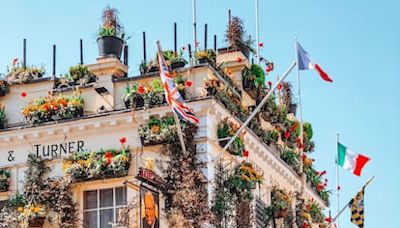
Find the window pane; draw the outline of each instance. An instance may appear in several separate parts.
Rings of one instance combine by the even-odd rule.
[[[116,205],[126,205],[126,187],[117,187],[119,188],[115,188],[116,201]]]
[[[84,209],[90,209],[97,208],[97,190],[93,190],[91,191],[85,191],[84,194]]]
[[[84,212],[84,228],[97,228],[97,211],[92,211],[90,212]]]
[[[113,206],[113,190],[112,188],[110,189],[104,189],[100,190],[100,207],[106,207]]]
[[[108,209],[106,210],[100,210],[100,227],[103,228],[112,228],[113,218],[113,209]]]

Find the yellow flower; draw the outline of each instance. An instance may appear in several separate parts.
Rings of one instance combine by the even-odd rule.
[[[18,213],[19,211],[20,213],[24,212],[24,208],[22,207],[18,207],[17,211],[18,209]]]

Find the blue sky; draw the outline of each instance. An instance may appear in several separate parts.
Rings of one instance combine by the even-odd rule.
[[[315,72],[302,72],[303,115],[305,119],[313,124],[315,141],[318,147],[313,155],[320,170],[327,170],[331,187],[334,180],[334,159],[336,151],[336,133],[340,134],[341,142],[354,151],[370,156],[373,160],[366,166],[362,177],[356,177],[344,170],[340,170],[342,204],[351,198],[371,175],[376,175],[375,179],[367,189],[365,201],[366,227],[378,227],[385,221],[385,227],[400,227],[400,223],[397,217],[397,205],[400,201],[399,191],[400,183],[398,164],[400,157],[398,150],[400,119],[399,85],[400,59],[400,32],[398,11],[400,2],[393,0],[371,1],[319,0],[290,0],[270,1],[260,0],[260,37],[265,46],[261,53],[275,63],[276,69],[270,77],[273,78],[284,71],[294,59],[294,37],[296,37],[313,58],[334,80],[333,84],[324,83]],[[94,63],[97,54],[96,35],[100,22],[101,10],[108,5],[118,8],[128,35],[133,37],[128,41],[130,48],[130,76],[138,75],[138,66],[142,57],[142,30],[147,32],[148,54],[152,57],[155,50],[154,40],[160,39],[164,49],[173,48],[173,23],[178,22],[178,45],[183,46],[192,41],[192,27],[191,0],[158,1],[154,0],[141,1],[137,0],[123,1],[88,0],[27,1],[16,0],[1,2],[0,26],[2,30],[0,38],[0,73],[5,73],[7,65],[16,57],[22,57],[22,39],[27,37],[28,47],[28,64],[43,65],[51,73],[52,44],[57,44],[57,74],[65,73],[69,66],[79,63],[79,38],[84,40],[84,63]],[[217,34],[219,47],[224,46],[223,35],[227,20],[227,10],[232,8],[232,13],[244,19],[248,34],[255,36],[254,1],[210,0],[199,0],[197,9],[199,29],[198,36],[203,45],[203,25],[208,22],[209,32],[209,47],[213,46],[211,36]],[[348,221],[350,213],[347,209],[341,217],[341,227],[355,227]],[[295,73],[289,75],[289,80],[295,82]],[[335,196],[331,202],[336,202]]]

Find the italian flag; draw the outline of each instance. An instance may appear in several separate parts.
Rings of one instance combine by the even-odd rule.
[[[370,159],[370,158],[360,154],[357,154],[351,151],[345,146],[339,143],[338,144],[338,162],[337,160],[338,165],[350,171],[357,176],[360,176],[362,170],[365,165]]]

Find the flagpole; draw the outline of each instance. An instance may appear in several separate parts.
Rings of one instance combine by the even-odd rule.
[[[333,218],[331,223],[333,223],[338,219],[340,215],[349,205],[351,201],[352,200],[348,201],[344,207],[339,211],[341,212],[337,212],[339,213]],[[374,178],[374,176],[371,176],[369,180],[366,182],[367,183],[363,185],[358,192],[362,190],[364,188],[368,186]]]
[[[275,84],[263,99],[246,120],[236,132],[230,139],[223,149],[222,151],[217,158],[218,159],[224,154],[227,149],[239,135],[245,127],[249,124],[252,119],[260,110],[268,100],[271,95],[280,83],[286,78],[296,65],[296,62],[293,62],[277,83]]]
[[[171,107],[174,114],[175,123],[177,128],[178,135],[183,152],[186,153],[186,146],[184,141],[183,134],[181,126],[180,121],[172,106]],[[162,50],[161,45],[159,40],[156,41],[158,52],[158,54],[160,58],[164,59],[164,57],[162,54]],[[161,67],[162,69],[161,62],[162,61],[159,61],[160,69],[160,74],[161,72]],[[160,76],[161,78],[161,75]]]
[[[256,40],[257,46],[256,54],[257,60],[257,65],[260,65],[260,51],[259,42],[260,44],[259,35],[259,1],[257,0],[255,0],[255,4],[256,8],[255,6],[256,16],[256,38],[257,42]]]
[[[300,74],[300,72],[299,67],[297,67],[297,74],[298,92],[298,96],[299,112],[300,132],[300,145],[301,143],[300,150],[300,173],[302,173],[301,191],[301,195],[303,193],[304,189],[305,179],[303,171],[303,158],[302,160],[303,154],[303,148],[304,142],[303,131],[302,112],[301,93]],[[298,63],[299,65],[298,51],[297,38],[295,38],[295,54],[296,62],[297,66],[299,66]]]
[[[339,138],[339,134],[337,134],[336,143],[337,148],[336,153],[336,184],[337,200],[337,214],[339,214],[340,202],[339,182],[339,173],[338,156],[338,150]],[[339,228],[340,225],[339,218],[337,220],[337,228]]]
[[[197,30],[196,26],[197,28],[196,22],[197,24],[196,19],[196,0],[193,0],[193,28],[193,32],[194,46],[195,54],[197,51]]]

